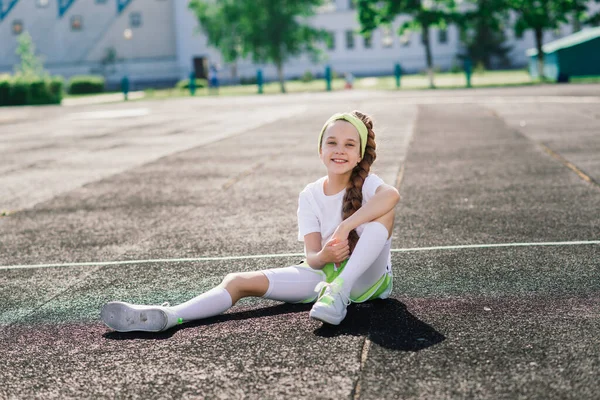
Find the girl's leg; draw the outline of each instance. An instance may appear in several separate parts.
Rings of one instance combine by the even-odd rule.
[[[312,297],[316,299],[315,286],[325,277],[322,272],[313,270],[306,266],[294,266],[255,272],[247,272],[228,274],[220,285],[188,301],[173,307],[165,306],[154,306],[138,305],[120,302],[112,302],[105,305],[102,310],[101,317],[108,326],[118,331],[150,331],[154,332],[166,330],[181,323],[218,315],[226,311],[241,298],[251,296],[260,297],[289,302],[298,302]]]
[[[394,217],[394,212],[393,210],[378,219],[371,222],[366,225],[348,262],[339,276],[343,282],[342,286],[344,293],[349,294],[354,287],[359,278],[372,267],[378,267],[383,263],[376,263],[377,258],[382,257],[382,251],[386,245],[393,229]],[[372,271],[380,274],[375,281],[380,278],[383,271]]]
[[[383,266],[387,266],[387,260],[383,263],[375,263],[378,258],[383,257],[382,252],[387,243],[393,227],[394,214],[393,210],[378,219],[367,224],[364,229],[348,261],[340,275],[330,284],[325,289],[311,310],[310,317],[330,324],[337,325],[346,317],[346,308],[350,303],[351,292],[360,277],[368,270],[372,268],[384,270]]]
[[[262,296],[268,289],[269,282],[265,275],[260,272],[244,272],[229,274],[224,278],[220,285],[186,302],[170,308],[170,310],[185,322],[209,317],[218,315],[224,312],[237,302],[241,298],[249,296]]]
[[[363,274],[358,277],[351,289],[350,294],[350,298],[356,299],[365,293],[377,283],[387,271],[389,263],[391,241],[388,240],[377,258]]]
[[[175,314],[185,322],[193,320],[205,318],[223,313],[243,297],[261,297],[291,303],[301,302],[307,299],[316,298],[315,286],[324,279],[324,273],[312,269],[308,266],[300,266],[270,269],[258,272],[245,272],[228,274],[220,285],[184,303],[170,308]]]

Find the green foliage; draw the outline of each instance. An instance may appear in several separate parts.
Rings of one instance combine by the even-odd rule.
[[[583,21],[586,24],[593,26],[600,26],[600,11],[599,11],[595,14],[591,15]]]
[[[189,89],[189,86],[190,80],[188,79],[177,81],[176,88],[181,89]],[[195,79],[195,84],[196,88],[204,88],[208,86],[208,83],[206,79]]]
[[[523,34],[526,30],[533,30],[538,52],[538,70],[540,74],[540,78],[544,80],[543,72],[544,60],[544,54],[542,48],[543,35],[546,30],[553,30],[559,28],[561,24],[565,24],[569,23],[568,17],[573,16],[578,20],[582,20],[587,10],[587,0],[505,0],[516,16],[516,20],[514,26],[515,33],[519,36]]]
[[[305,71],[301,78],[301,81],[304,82],[312,82],[314,79],[314,77],[311,71],[310,70],[306,70],[308,71]]]
[[[47,77],[48,73],[44,70],[43,63],[43,59],[35,54],[36,50],[32,38],[28,32],[24,32],[18,36],[17,41],[18,43],[16,53],[21,61],[15,68],[15,75],[27,79],[42,77]]]
[[[315,61],[323,54],[318,43],[327,41],[328,33],[324,30],[315,28],[309,25],[308,18],[314,15],[317,7],[323,4],[323,0],[204,0],[191,0],[188,7],[195,13],[202,29],[208,38],[208,44],[218,49],[226,62],[232,62],[242,57],[250,57],[256,63],[274,63],[278,70],[282,92],[285,92],[283,77],[283,64],[292,57],[307,54]]]
[[[87,94],[100,93],[104,92],[105,86],[105,81],[104,77],[96,75],[78,75],[73,77],[69,80],[68,87],[68,92],[71,94]]]
[[[9,78],[1,77],[0,78],[0,105],[8,105],[10,101],[11,91],[11,83]]]
[[[436,27],[445,30],[449,24],[460,22],[461,17],[457,10],[455,0],[358,0],[358,11],[362,35],[368,35],[379,26],[389,26],[398,15],[409,15],[411,19],[403,23],[397,32],[401,36],[407,31],[421,31],[422,42],[425,47],[426,63],[428,69],[431,73],[430,87],[434,87],[433,78],[433,59],[431,54],[430,35],[430,28]]]
[[[60,104],[63,94],[63,82],[62,78],[52,77],[34,78],[28,79],[21,75],[13,77],[6,77],[0,78],[0,106],[13,105],[29,105],[52,104]]]
[[[506,45],[505,27],[504,22],[509,19],[507,4],[505,0],[469,0],[476,8],[468,11],[462,16],[460,23],[461,31],[461,39],[465,46],[466,52],[461,54],[459,58],[469,57],[475,65],[482,63],[486,69],[490,69],[494,60],[501,67],[505,68],[510,66],[510,62],[508,54],[511,50],[511,46]]]
[[[519,36],[528,29],[541,31],[557,29],[560,25],[569,23],[569,17],[574,16],[579,20],[583,19],[587,8],[587,0],[505,0],[508,7],[512,9],[516,16],[516,20],[514,25],[515,33]]]
[[[240,77],[240,81],[239,79],[241,85],[255,85],[257,84],[257,80],[256,76],[250,76],[248,77]]]
[[[56,77],[50,77],[48,73],[44,70],[42,57],[36,56],[35,46],[31,37],[26,31],[17,38],[18,45],[16,51],[20,61],[16,67],[14,76],[5,75],[0,77],[0,106],[13,105],[29,105],[52,104],[60,104],[63,94],[63,82],[62,78]]]

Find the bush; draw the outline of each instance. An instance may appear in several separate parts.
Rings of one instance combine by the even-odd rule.
[[[69,80],[68,89],[69,94],[87,94],[100,93],[104,92],[105,82],[104,78],[102,76],[94,75],[81,75],[77,76],[74,76]]]
[[[449,71],[452,73],[459,73],[463,72],[463,68],[457,63],[459,62],[453,62],[451,66]]]
[[[29,92],[29,84],[27,81],[20,79],[16,79],[12,82],[11,87],[9,101],[7,105],[25,105],[29,104],[30,99]]]
[[[303,75],[302,74],[301,81],[306,83],[311,82],[314,80],[314,77],[311,71],[307,70]]]
[[[243,85],[255,85],[257,84],[257,80],[256,76],[251,76],[247,77],[240,77],[240,84]],[[264,79],[263,82],[264,84]]]
[[[189,83],[190,83],[189,79],[183,79],[185,80],[181,80],[176,84],[176,88],[183,90],[185,89],[189,89]],[[195,79],[195,84],[197,89],[203,88],[207,87],[208,83],[206,79]]]
[[[34,78],[28,79],[21,77],[5,79],[7,78],[0,79],[0,106],[13,105],[30,105],[53,104],[60,104],[63,93],[63,82],[62,78],[55,77],[49,78]]]
[[[9,79],[7,78],[0,78],[0,106],[9,104],[10,95],[11,91],[11,83]]]

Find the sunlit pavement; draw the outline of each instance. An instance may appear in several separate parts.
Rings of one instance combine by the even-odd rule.
[[[0,108],[0,223],[0,363],[0,398],[162,397],[255,398],[428,398],[558,398],[593,399],[598,394],[600,301],[600,85],[549,86],[526,88],[402,92],[346,92],[268,96],[196,98],[67,107]],[[392,299],[351,306],[346,320],[337,329],[307,319],[309,307],[247,298],[222,316],[190,324],[161,334],[117,334],[98,321],[101,304],[114,299],[150,304],[179,303],[218,284],[225,274],[295,264],[301,257],[276,255],[302,252],[296,229],[297,192],[324,173],[316,153],[316,138],[321,125],[334,112],[359,109],[374,116],[379,155],[373,170],[390,184],[398,186],[403,198],[396,211],[392,259],[395,278]]]

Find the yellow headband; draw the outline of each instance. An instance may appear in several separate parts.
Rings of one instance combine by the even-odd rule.
[[[361,157],[363,157],[365,151],[368,135],[368,130],[364,123],[360,119],[353,115],[349,113],[338,113],[330,117],[324,125],[320,133],[318,143],[318,149],[320,153],[321,147],[321,143],[324,132],[329,125],[333,122],[337,120],[344,120],[351,123],[357,130],[359,134],[360,138],[361,146]]]

